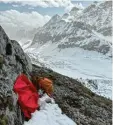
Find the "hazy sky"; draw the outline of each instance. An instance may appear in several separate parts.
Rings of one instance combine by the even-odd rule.
[[[52,1],[56,1],[54,0],[46,0],[49,1],[48,3],[44,4],[44,2],[43,3],[39,2],[41,3],[37,2],[39,3],[34,2],[36,1],[32,2],[30,0],[26,1],[21,1],[21,0],[18,2],[17,2],[18,0],[0,0],[0,11],[12,10],[16,10],[20,12],[30,12],[35,11],[43,15],[47,15],[52,16],[55,14],[57,14],[61,15],[67,11],[68,11],[76,4],[80,4],[84,7],[86,7],[90,4],[91,4],[93,0],[87,1],[80,1],[72,0],[74,1],[67,0],[55,0],[57,1],[64,1],[62,2],[55,3]],[[38,1],[42,1],[44,0],[36,0]],[[64,2],[67,1],[69,2]]]

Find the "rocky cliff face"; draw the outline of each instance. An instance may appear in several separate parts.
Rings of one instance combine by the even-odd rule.
[[[67,48],[71,48],[78,47],[82,48],[86,50],[95,51],[105,54],[109,53],[109,55],[111,55],[111,51],[112,37],[111,39],[112,31],[112,24],[111,26],[112,18],[112,3],[111,1],[107,1],[105,2],[97,3],[95,2],[85,9],[83,10],[81,10],[77,8],[73,8],[69,14],[64,14],[63,17],[61,17],[57,15],[53,16],[53,17],[49,22],[39,29],[35,36],[34,37],[32,45],[37,44],[38,44],[37,47],[43,46],[44,44],[48,42],[57,43],[58,48],[61,50]]]
[[[0,27],[0,125],[22,125],[22,119],[21,112],[18,106],[17,105],[17,97],[14,93],[12,89],[13,89],[14,82],[19,74],[23,72],[29,76],[29,73],[32,69],[32,65],[30,64],[29,57],[26,56],[28,55],[25,55],[19,44],[15,41],[14,40],[10,40],[6,34],[1,26]]]
[[[33,65],[33,70],[35,75],[47,77],[53,80],[54,84],[54,96],[55,100],[59,105],[65,114],[66,114],[71,118],[78,124],[76,125],[112,125],[112,104],[111,100],[105,98],[97,95],[95,94],[85,87],[79,82],[78,81],[68,77],[61,75],[46,68],[42,68],[35,65]]]

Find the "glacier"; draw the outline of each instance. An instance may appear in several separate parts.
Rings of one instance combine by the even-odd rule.
[[[44,66],[53,70],[61,74],[77,79],[82,82],[85,86],[89,88],[94,92],[98,94],[106,97],[111,99],[112,97],[112,59],[110,58],[106,55],[104,55],[95,51],[92,51],[84,50],[80,48],[66,48],[61,50],[58,48],[57,47],[58,43],[53,43],[49,42],[39,47],[38,48],[39,44],[26,49],[25,51],[30,57],[32,61],[32,63],[37,65]],[[90,84],[89,81],[89,80],[92,80]]]

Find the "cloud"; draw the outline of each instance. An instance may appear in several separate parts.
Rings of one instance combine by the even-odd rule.
[[[21,12],[14,10],[7,10],[9,11],[4,11],[0,12],[0,26],[1,24],[6,31],[11,39],[13,39],[13,38],[16,34],[16,32],[23,30],[27,31],[34,30],[32,29],[37,28],[44,25],[51,17],[47,15],[44,15],[44,16],[40,14],[39,13],[34,11],[30,13],[23,12],[22,14]]]
[[[27,9],[33,10],[34,8],[35,7],[30,7]]]
[[[16,4],[15,4],[11,5],[16,8],[20,6]]]
[[[70,6],[71,3],[72,5],[71,0],[0,0],[0,2],[10,3],[14,2],[12,3],[19,3],[23,5],[23,6],[28,5],[36,7],[36,6],[47,7],[65,7]]]

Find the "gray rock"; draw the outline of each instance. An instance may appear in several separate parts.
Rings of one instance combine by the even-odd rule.
[[[3,57],[4,56],[0,55],[0,69],[2,69],[3,63]]]
[[[0,125],[22,125],[23,119],[20,109],[17,104],[17,97],[13,91],[13,86],[16,79],[19,74],[24,73],[29,76],[30,71],[31,73],[32,68],[31,63],[27,56],[26,55],[23,51],[19,44],[15,41],[14,40],[10,40],[0,25],[0,66],[2,63],[2,68],[0,68]]]

